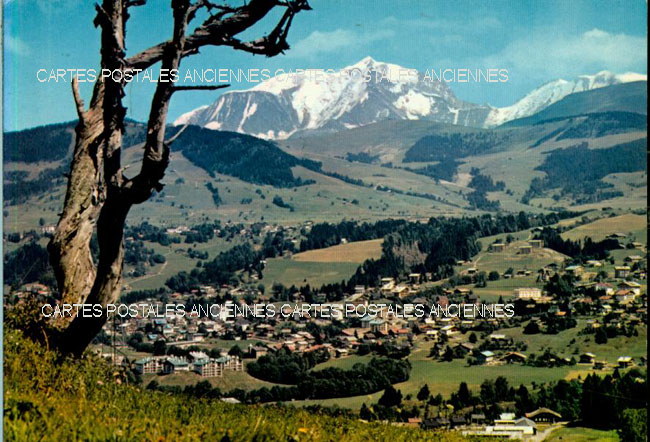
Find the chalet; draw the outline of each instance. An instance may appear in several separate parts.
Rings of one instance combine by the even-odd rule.
[[[529,245],[519,246],[519,254],[531,254],[532,252],[532,246]]]
[[[613,295],[614,293],[614,289],[612,285],[608,283],[598,283],[594,285],[594,290],[597,292],[604,292],[606,296],[607,295]]]
[[[638,255],[631,255],[624,258],[624,261],[627,262],[635,263],[640,261],[644,258],[642,256]]]
[[[369,325],[372,332],[378,332],[382,331],[386,332],[388,329],[388,323],[385,321],[381,319],[374,319],[369,322]]]
[[[539,249],[543,248],[543,240],[539,239],[528,240],[529,245],[533,248],[535,248]]]
[[[630,271],[630,267],[628,266],[617,266],[614,268],[615,272],[615,278],[625,278],[629,275]]]
[[[368,315],[361,318],[360,317],[361,328],[367,329],[371,328],[371,325],[370,324],[375,318],[371,316]]]
[[[607,362],[605,361],[595,361],[594,364],[594,369],[598,370],[602,370],[606,368],[607,364]]]
[[[348,356],[349,352],[347,349],[343,348],[337,348],[335,352],[336,353],[336,357],[343,357]]]
[[[406,285],[400,284],[396,285],[391,291],[391,293],[395,296],[399,297],[400,299],[409,296],[411,293],[410,289]]]
[[[488,336],[491,341],[499,343],[506,343],[510,341],[510,338],[504,334],[500,334],[494,333]]]
[[[585,364],[589,364],[593,365],[595,362],[595,354],[588,352],[581,354],[579,359],[580,363]]]
[[[450,336],[458,333],[458,329],[455,325],[451,324],[450,324],[442,327],[441,326],[440,332],[448,336]]]
[[[493,426],[486,427],[485,435],[486,434],[497,436],[505,436],[513,438],[520,438],[525,435],[532,435],[536,434],[536,426],[533,421],[525,417],[516,419],[514,413],[502,413],[499,419],[495,419]]]
[[[190,352],[189,353],[189,357],[191,361],[196,362],[201,360],[205,360],[209,359],[209,357],[206,353],[199,351],[192,351]]]
[[[594,268],[595,267],[602,267],[602,262],[597,260],[589,260],[585,263],[589,266],[588,267]]]
[[[641,293],[641,285],[638,283],[634,281],[624,281],[619,284],[618,285],[618,289],[624,289],[632,291],[635,295],[640,295]]]
[[[179,358],[172,357],[167,359],[163,363],[163,373],[167,374],[171,374],[176,372],[185,371],[189,371],[189,365],[187,361]]]
[[[388,329],[389,335],[396,337],[401,336],[406,336],[410,334],[412,332],[408,329],[404,328],[399,328],[396,327]]]
[[[633,365],[634,361],[633,357],[627,356],[622,356],[617,359],[617,361],[619,368],[627,368]]]
[[[450,423],[449,419],[442,417],[435,418],[429,419],[424,419],[421,426],[425,429],[442,429],[450,427]]]
[[[219,363],[213,359],[203,359],[196,361],[193,365],[193,371],[197,373],[203,377],[222,377],[224,369],[224,364]]]
[[[466,355],[474,350],[474,344],[468,342],[464,342],[458,344],[453,347],[456,353],[460,353]]]
[[[264,356],[268,353],[268,349],[266,347],[257,345],[259,346],[254,346],[252,349],[252,353],[254,354],[255,358],[260,358],[258,357]]]
[[[627,303],[632,301],[635,299],[636,295],[633,291],[625,289],[620,289],[615,292],[615,298],[617,302],[622,303]]]
[[[438,335],[438,330],[430,329],[425,331],[425,337],[428,339],[437,339]]]
[[[410,273],[409,276],[409,282],[412,284],[419,284],[421,280],[421,274],[419,273]]]
[[[148,357],[135,361],[135,369],[138,373],[143,374],[153,374],[157,373],[162,369],[162,365],[159,358]]]
[[[540,288],[530,287],[526,288],[518,288],[514,289],[514,294],[517,299],[532,300],[538,299],[542,297],[542,292]]]
[[[567,267],[566,266],[565,271],[569,274],[575,276],[580,276],[583,272],[583,267],[579,265],[572,265]]]
[[[480,413],[474,413],[476,414],[471,414],[470,418],[471,424],[475,425],[479,425],[485,422],[486,418],[484,414]]]
[[[510,352],[503,356],[502,360],[503,360],[508,363],[523,363],[527,360],[527,356],[521,353],[517,352]]]
[[[489,250],[492,252],[503,252],[505,249],[505,244],[501,243],[495,243],[490,245]]]
[[[384,291],[391,291],[395,286],[395,279],[391,277],[383,277],[385,278],[381,278],[381,290]]]
[[[558,413],[550,409],[541,407],[529,413],[525,413],[525,417],[537,423],[554,423],[558,421],[563,417]]]
[[[478,363],[483,365],[488,364],[494,361],[494,354],[492,351],[486,350],[488,351],[483,351],[478,353],[476,357]]]

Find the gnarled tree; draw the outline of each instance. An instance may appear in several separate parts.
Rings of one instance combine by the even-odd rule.
[[[162,190],[161,182],[169,161],[169,145],[172,140],[165,140],[166,121],[170,99],[176,91],[195,89],[215,89],[224,86],[175,86],[173,82],[158,82],[154,93],[147,125],[144,153],[139,173],[131,178],[125,176],[120,161],[126,109],[123,105],[126,81],[112,79],[98,76],[87,110],[81,98],[77,82],[73,80],[73,93],[79,120],[64,205],[55,233],[48,247],[62,302],[72,304],[100,304],[104,307],[118,300],[122,283],[124,224],[130,208],[147,200],[153,192]],[[146,0],[103,0],[96,8],[95,26],[101,28],[101,69],[127,74],[145,70],[159,63],[162,73],[178,69],[183,58],[198,53],[202,46],[225,46],[254,54],[275,56],[289,48],[286,38],[295,14],[310,8],[306,0],[249,0],[240,6],[228,6],[205,0],[172,0],[173,28],[171,38],[130,57],[126,55],[125,37],[130,8],[144,5]],[[105,324],[107,317],[105,313],[99,317],[76,315],[61,323],[53,341],[61,352],[80,355]],[[278,22],[264,37],[250,41],[242,41],[236,36],[255,25],[275,9],[284,9]],[[96,228],[100,255],[96,264],[91,254],[91,239]],[[191,22],[200,14],[208,16],[193,32],[187,32]]]

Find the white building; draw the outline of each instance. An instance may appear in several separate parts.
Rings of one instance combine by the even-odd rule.
[[[542,292],[540,288],[530,287],[525,288],[518,288],[514,289],[514,295],[519,299],[527,299],[525,300],[534,299],[538,299],[542,297]]]

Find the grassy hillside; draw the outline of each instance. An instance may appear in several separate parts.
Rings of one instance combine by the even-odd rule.
[[[532,116],[515,120],[506,123],[501,127],[510,127],[533,124],[549,119],[579,115],[596,112],[619,111],[647,114],[647,82],[641,81],[614,85],[602,88],[571,94]]]
[[[629,234],[635,240],[644,243],[647,239],[647,220],[645,216],[633,214],[624,214],[617,216],[604,218],[574,228],[562,233],[562,238],[573,240],[581,239],[585,237],[590,237],[596,241],[600,241],[610,234],[619,233]]]
[[[377,259],[381,257],[381,246],[384,239],[373,239],[375,240],[358,241],[334,246],[321,249],[312,250],[295,254],[292,259],[297,261],[320,262],[324,263],[333,262],[351,262],[360,264],[369,259]]]
[[[619,437],[616,431],[607,431],[581,427],[565,427],[554,431],[543,441],[546,442],[557,442],[569,440],[575,442],[619,442]]]
[[[267,264],[263,272],[264,277],[260,282],[265,286],[267,290],[271,288],[275,282],[281,283],[289,288],[292,284],[298,287],[308,284],[313,287],[319,287],[324,284],[337,283],[348,279],[354,274],[360,263],[348,262],[332,262],[326,263],[320,262],[302,261],[280,258],[267,259]]]
[[[4,338],[4,380],[5,392],[4,439],[12,441],[33,440],[219,440],[225,441],[302,440],[322,441],[329,440],[355,441],[366,440],[407,441],[421,440],[440,441],[458,441],[466,440],[456,433],[435,433],[375,423],[366,423],[352,418],[332,417],[302,410],[277,406],[256,406],[230,405],[215,400],[199,399],[148,391],[128,383],[122,371],[111,367],[97,358],[88,356],[79,360],[66,359],[57,363],[57,355],[22,337],[19,332],[6,330]]]
[[[638,149],[645,149],[647,129],[637,114],[611,113],[565,119],[557,119],[533,125],[486,130],[419,121],[388,121],[332,134],[296,137],[273,144],[250,136],[188,127],[174,144],[162,192],[129,212],[129,222],[136,224],[144,220],[164,226],[173,226],[201,217],[247,223],[262,221],[290,225],[305,221],[374,220],[389,218],[426,219],[431,216],[456,216],[479,212],[471,208],[468,198],[478,190],[472,187],[472,172],[505,183],[503,188],[485,189],[487,201],[499,201],[501,210],[511,212],[528,211],[537,212],[562,207],[578,210],[611,207],[627,210],[646,207],[647,194],[645,157],[639,166],[598,170],[598,180],[589,180],[590,188],[564,181],[558,190],[543,185],[539,192],[530,192],[532,181],[568,171],[546,160],[558,157],[558,151],[587,141],[586,161],[592,161],[592,157],[619,160],[625,159],[626,153],[612,150],[612,146],[634,142]],[[15,232],[38,228],[40,219],[53,226],[61,209],[65,177],[72,139],[71,124],[45,127],[4,135],[15,148],[5,154],[5,232]],[[137,146],[123,150],[123,160],[128,176],[138,170],[142,149]],[[141,125],[128,122],[125,145],[136,144],[142,140]],[[416,153],[416,162],[403,163],[407,152]],[[38,143],[40,134],[49,147],[47,156]],[[282,208],[271,202],[277,196],[288,205]],[[592,174],[591,166],[583,170]],[[491,209],[483,203],[480,208]]]

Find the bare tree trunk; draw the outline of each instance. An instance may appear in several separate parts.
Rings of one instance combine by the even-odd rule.
[[[107,321],[106,306],[117,301],[120,295],[124,255],[123,230],[131,206],[146,201],[154,191],[162,190],[161,182],[169,161],[169,144],[164,137],[169,102],[174,92],[195,88],[191,86],[176,87],[170,82],[157,82],[148,120],[144,156],[139,174],[131,179],[123,177],[120,160],[124,119],[127,111],[122,104],[125,83],[99,79],[95,85],[90,105],[87,111],[79,93],[77,82],[73,80],[73,93],[79,117],[75,145],[63,210],[54,235],[47,247],[63,304],[99,304],[105,309],[101,317],[76,316],[57,323],[58,331],[51,341],[63,353],[81,355]],[[94,22],[101,30],[101,68],[124,73],[137,69],[145,69],[161,61],[161,69],[178,69],[183,58],[198,53],[199,48],[206,45],[227,46],[250,53],[274,56],[288,49],[286,37],[294,15],[300,11],[311,9],[306,0],[252,0],[239,7],[221,6],[207,0],[171,0],[174,23],[172,38],[127,59],[125,51],[125,28],[129,17],[128,8],[143,5],[146,0],[104,0],[96,6],[97,16]],[[244,43],[234,37],[262,20],[274,7],[284,7],[285,11],[278,23],[265,37]],[[191,35],[186,35],[188,26],[202,7],[211,14]],[[93,261],[90,243],[96,227],[100,255],[96,266]],[[224,86],[200,86],[195,89],[217,89]]]

